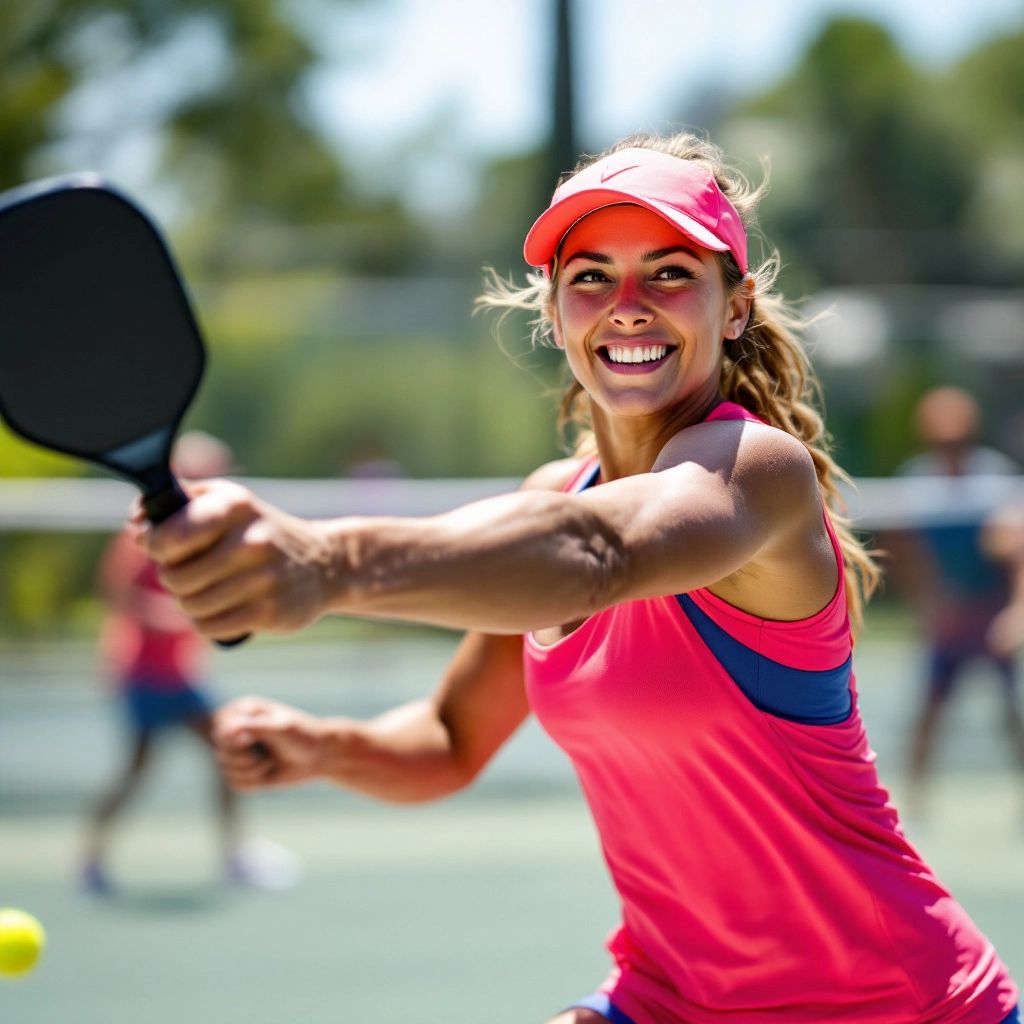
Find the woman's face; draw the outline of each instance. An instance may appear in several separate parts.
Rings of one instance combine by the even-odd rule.
[[[716,254],[696,244],[661,217],[641,207],[623,204],[600,209],[580,220],[568,233],[560,249],[553,313],[555,340],[564,349],[572,372],[594,401],[611,415],[638,416],[667,413],[688,399],[718,393],[723,338],[738,337],[745,326],[751,302],[747,294],[728,294]]]

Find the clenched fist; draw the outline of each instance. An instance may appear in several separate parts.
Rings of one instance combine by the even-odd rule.
[[[190,503],[158,527],[144,523],[139,512],[135,517],[138,544],[159,566],[160,580],[203,635],[213,639],[225,640],[256,631],[283,633],[293,632],[315,622],[327,609],[334,561],[331,542],[323,524],[294,517],[260,500],[242,486],[222,479],[187,484]]]
[[[213,735],[217,756],[228,782],[235,789],[246,790],[293,785],[319,778],[322,773],[323,750],[326,725],[322,720],[283,703],[264,698],[247,697],[230,702],[215,713]]]

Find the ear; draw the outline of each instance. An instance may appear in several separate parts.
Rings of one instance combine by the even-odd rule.
[[[752,275],[748,273],[740,284],[733,292],[728,300],[727,315],[723,330],[723,337],[727,340],[734,340],[740,338],[748,323],[754,298],[755,281]]]
[[[553,341],[558,348],[564,350],[565,347],[561,325],[556,306],[552,303],[549,308],[548,313],[552,325],[551,332]]]

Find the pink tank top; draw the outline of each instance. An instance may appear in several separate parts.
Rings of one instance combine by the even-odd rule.
[[[524,643],[526,685],[531,706],[545,729],[571,758],[596,823],[607,864],[621,900],[622,923],[608,939],[616,967],[602,988],[636,1024],[949,1024],[997,1024],[1014,1008],[1018,992],[996,952],[903,835],[895,810],[879,780],[857,706],[842,572],[835,596],[819,613],[800,621],[767,621],[739,610],[705,590],[625,603],[594,614],[570,635],[547,647],[528,634]],[[707,419],[757,419],[737,405],[723,403]],[[592,482],[598,468],[593,459],[565,489],[578,491]],[[825,516],[841,570],[842,552]]]

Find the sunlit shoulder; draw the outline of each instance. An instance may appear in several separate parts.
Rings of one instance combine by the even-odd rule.
[[[656,473],[688,465],[702,468],[732,490],[740,490],[758,503],[781,511],[792,509],[817,517],[821,501],[819,487],[813,460],[805,445],[796,437],[769,425],[747,420],[699,422],[676,433],[662,449],[652,470]]]

